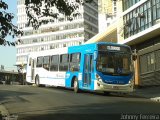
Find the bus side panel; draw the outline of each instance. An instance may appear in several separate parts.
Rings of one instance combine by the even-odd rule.
[[[78,79],[79,89],[86,90],[94,90],[94,81],[91,82],[91,86],[87,87],[88,88],[84,87],[82,79],[83,75],[82,77],[83,74],[80,72],[76,72],[72,73],[68,72],[67,71],[66,76],[65,84],[67,88],[72,88],[73,86],[73,82],[75,77]]]
[[[95,81],[94,83],[95,79],[95,74],[92,74],[91,78],[92,77],[91,81],[90,90],[93,91],[96,89],[94,88],[95,86],[94,87],[95,83],[94,85]]]
[[[27,67],[26,78],[26,82],[31,83],[31,67],[29,66]]]
[[[65,86],[68,88],[71,88],[72,86],[73,81],[75,77],[78,78],[78,72],[68,72],[67,71],[66,75],[65,79],[66,78],[65,82]],[[79,80],[78,79],[78,81],[79,81]]]
[[[84,59],[85,60],[84,58],[86,54],[90,54],[93,55],[95,50],[97,49],[96,44],[88,44],[90,45],[75,46],[69,47],[68,52],[69,54],[76,53],[81,53],[80,69],[77,73],[76,71],[76,75],[75,72],[68,72],[66,76],[67,76],[66,79],[67,77],[66,82],[66,87],[71,87],[72,79],[75,76],[77,76],[79,85],[79,89],[86,90],[92,90],[90,91],[94,90],[94,81],[95,75],[93,75],[91,76],[91,80],[90,84],[86,85],[84,82],[84,68],[85,70],[84,61],[85,63]],[[69,76],[71,77],[68,77]]]
[[[40,84],[52,86],[58,86],[65,87],[65,74],[67,73],[63,72],[51,72],[46,70],[42,68],[40,71],[42,72],[36,72],[39,73],[40,79]]]

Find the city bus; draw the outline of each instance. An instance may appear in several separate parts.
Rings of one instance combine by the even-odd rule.
[[[81,90],[96,91],[100,91],[106,93],[115,92],[119,92],[128,93],[133,91],[133,83],[134,77],[132,59],[132,54],[131,50],[129,46],[115,43],[103,42],[99,42],[97,43],[85,44],[77,46],[66,47],[66,48],[55,49],[33,53],[28,56],[27,71],[26,76],[26,82],[37,85],[38,86],[42,85],[51,86],[58,86],[72,89],[76,92],[79,92]]]

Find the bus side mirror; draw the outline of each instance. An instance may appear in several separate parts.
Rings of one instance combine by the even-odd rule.
[[[135,60],[137,59],[137,51],[138,50],[134,49],[132,55],[132,60],[136,61]]]

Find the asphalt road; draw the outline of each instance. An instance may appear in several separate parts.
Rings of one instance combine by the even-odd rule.
[[[56,119],[60,120],[60,119],[64,120],[65,119],[69,120],[73,119],[77,120],[78,119],[85,119],[87,120],[92,119],[97,120],[106,119],[104,120],[111,119],[124,119],[128,117],[132,117],[135,115],[140,118],[150,117],[150,115],[155,115],[160,118],[160,103],[153,102],[145,98],[137,97],[136,96],[124,95],[112,94],[108,96],[104,96],[103,94],[98,94],[86,92],[82,92],[77,94],[71,90],[59,88],[44,88],[46,87],[41,88],[30,86],[24,86],[16,85],[18,86],[6,85],[0,85],[0,101],[1,105],[3,105],[10,115],[12,114],[18,116],[18,120],[45,120],[52,119],[50,120]]]

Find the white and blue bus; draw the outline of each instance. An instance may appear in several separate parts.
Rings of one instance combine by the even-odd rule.
[[[87,44],[77,46],[68,47],[61,49],[54,49],[52,50],[33,53],[28,56],[27,70],[26,77],[26,82],[38,85],[59,86],[69,88],[73,88],[76,93],[80,90],[98,91],[109,92],[123,92],[125,93],[133,91],[133,81],[134,77],[132,61],[132,54],[131,50],[129,46],[114,43],[102,42],[97,43]]]

